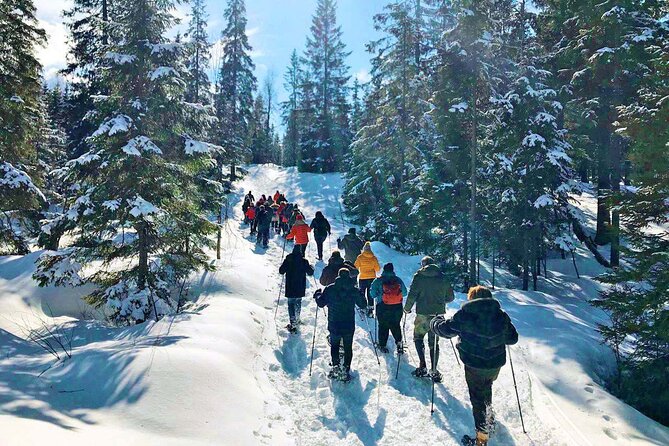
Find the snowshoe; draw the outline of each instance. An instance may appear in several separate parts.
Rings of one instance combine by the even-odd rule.
[[[385,346],[378,346],[377,349],[380,353],[389,353],[389,349]]]
[[[485,433],[481,432],[477,432],[476,437],[471,437],[468,435],[463,436],[461,442],[463,446],[487,446],[488,444],[489,435]]]
[[[298,329],[297,325],[289,324],[285,327],[291,334],[296,334],[298,330]]]
[[[435,383],[441,383],[443,379],[442,375],[439,371],[435,370],[430,373],[430,376]]]
[[[337,379],[338,375],[340,371],[340,367],[337,363],[337,365],[333,365],[327,376],[331,379]]]
[[[400,341],[396,345],[396,347],[398,355],[403,355],[405,352],[405,348],[404,343]]]
[[[367,317],[373,319],[374,317],[374,310],[371,308],[370,307],[367,311]]]
[[[429,373],[425,367],[417,367],[412,373],[411,371],[412,376],[416,377],[417,378],[421,378],[430,377]]]

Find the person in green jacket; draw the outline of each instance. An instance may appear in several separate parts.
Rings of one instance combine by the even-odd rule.
[[[421,267],[414,276],[403,311],[408,314],[416,305],[416,316],[414,324],[414,342],[420,361],[419,367],[411,374],[417,377],[429,376],[436,382],[441,382],[442,377],[437,369],[439,354],[439,348],[437,338],[430,328],[430,321],[435,317],[445,313],[446,304],[454,300],[454,291],[448,279],[431,257],[427,256],[421,260]],[[424,338],[428,333],[428,344],[430,349],[431,369],[428,374],[426,360]]]

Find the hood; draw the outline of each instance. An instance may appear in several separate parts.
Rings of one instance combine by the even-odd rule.
[[[360,255],[367,258],[374,258],[375,256],[373,252],[369,251],[362,251],[362,253]]]
[[[498,313],[501,309],[501,305],[496,299],[492,298],[484,298],[480,299],[477,299],[467,302],[462,305],[461,310],[468,313],[474,313],[479,315],[494,314]]]
[[[328,262],[328,265],[334,266],[338,265],[342,265],[344,264],[344,260],[340,257],[334,257],[334,256],[330,258]]]
[[[396,273],[392,271],[383,271],[381,275],[382,278],[393,278],[397,277]]]
[[[423,267],[418,271],[418,274],[428,277],[436,277],[442,274],[441,270],[438,266],[434,264],[430,264]]]

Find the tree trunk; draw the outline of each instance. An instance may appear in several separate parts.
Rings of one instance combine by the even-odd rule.
[[[463,272],[467,270],[468,266],[469,250],[469,226],[467,223],[464,228],[463,235],[463,257],[464,263]],[[471,284],[470,280],[470,276],[466,273],[464,283],[464,288],[465,288],[464,292],[467,292]]]
[[[597,210],[597,227],[595,241],[600,246],[609,243],[610,239],[609,228],[611,221],[610,210],[608,202],[611,187],[610,156],[611,136],[607,129],[599,129],[599,134],[598,143],[599,147],[598,152],[598,171],[597,194],[598,205]]]
[[[477,92],[475,87],[472,93],[472,121],[470,139],[470,171],[471,193],[469,214],[471,235],[470,252],[471,250],[470,259],[469,274],[471,285],[476,283],[476,248],[478,241],[476,235],[476,231],[477,225],[476,221],[477,215],[477,177],[476,173],[477,159]]]
[[[622,171],[621,167],[622,159],[622,146],[623,142],[622,138],[616,136],[613,139],[611,147],[612,151],[611,162],[612,162],[611,171],[611,179],[614,203],[614,207],[612,211],[612,216],[610,232],[611,248],[610,262],[612,267],[618,267],[620,263],[620,212],[618,208],[619,196],[621,191],[620,186]]]

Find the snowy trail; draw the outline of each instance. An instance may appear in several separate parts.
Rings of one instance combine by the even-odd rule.
[[[286,303],[282,296],[276,323],[273,315],[281,281],[277,267],[293,246],[274,235],[268,250],[257,247],[241,220],[241,198],[250,189],[257,196],[279,189],[300,205],[309,221],[319,209],[330,219],[333,230],[332,243],[325,242],[326,258],[347,229],[342,220],[339,201],[343,182],[339,175],[300,174],[294,169],[252,165],[229,198],[228,218],[224,226],[221,260],[212,260],[217,270],[194,275],[189,292],[196,299],[182,314],[128,328],[112,328],[79,318],[84,311],[79,298],[82,290],[38,288],[31,277],[37,253],[22,257],[0,257],[0,446],[117,444],[138,445],[251,445],[457,445],[462,435],[473,432],[473,420],[462,367],[458,367],[449,342],[441,340],[440,370],[445,378],[435,391],[435,415],[430,415],[431,383],[409,376],[417,361],[412,340],[414,314],[409,316],[405,327],[409,353],[402,358],[399,377],[395,379],[397,360],[393,353],[381,356],[381,367],[377,363],[364,320],[358,318],[352,367],[356,378],[348,385],[326,379],[329,364],[325,312],[319,311],[312,377],[308,372],[316,308],[311,296],[316,287],[310,279],[303,305],[301,333],[290,336],[284,327],[288,322]],[[522,432],[510,370],[507,364],[495,383],[493,403],[499,427],[490,445],[669,445],[669,431],[607,393],[598,378],[611,369],[611,352],[600,344],[595,328],[605,317],[586,302],[600,286],[587,277],[578,281],[573,275],[571,261],[550,261],[550,278],[541,278],[542,293],[500,289],[495,294],[517,325],[522,339],[512,351],[528,435]],[[26,341],[16,322],[24,323],[27,315],[42,315],[48,307],[76,333],[72,359],[55,363],[52,357]],[[421,257],[403,255],[376,241],[372,246],[381,263],[392,261],[398,274],[409,284]],[[464,296],[459,295],[447,311],[456,311]],[[499,280],[510,282],[516,279],[498,270]],[[307,256],[313,263],[316,249],[311,242]],[[316,278],[325,264],[316,263]],[[596,272],[596,267],[586,265],[582,270]],[[483,263],[484,277],[491,268]]]

